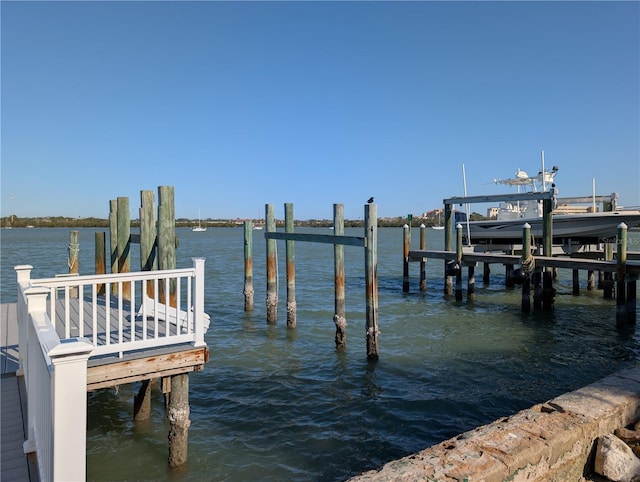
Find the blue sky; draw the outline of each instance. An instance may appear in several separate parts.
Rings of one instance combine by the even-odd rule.
[[[109,200],[128,195],[136,218],[140,190],[175,185],[176,216],[211,218],[261,217],[266,203],[275,204],[278,218],[284,216],[283,203],[293,202],[296,219],[331,218],[333,203],[344,203],[347,219],[361,218],[367,197],[375,196],[379,217],[415,214],[441,206],[444,198],[463,194],[462,164],[466,171],[468,195],[497,194],[505,190],[491,181],[512,176],[518,167],[534,174],[540,167],[541,150],[547,167],[560,166],[556,180],[562,196],[589,195],[594,176],[598,195],[619,192],[621,205],[640,206],[640,2],[14,2],[3,0],[1,7],[1,214],[24,216],[108,216]]]

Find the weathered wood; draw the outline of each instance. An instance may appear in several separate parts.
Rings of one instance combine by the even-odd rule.
[[[118,273],[128,273],[131,271],[130,266],[130,222],[129,199],[126,197],[117,197],[117,245],[118,267]],[[131,283],[122,283],[121,288],[121,294],[122,298],[127,300],[131,299]]]
[[[336,326],[335,341],[336,349],[344,349],[346,346],[346,328],[347,324],[345,310],[345,279],[344,256],[344,246],[341,244],[334,244],[334,313],[333,320]],[[334,215],[333,218],[334,236],[344,236],[344,206],[341,204],[333,204],[333,211]]]
[[[426,281],[426,258],[423,258],[420,262],[420,285],[419,287],[420,291],[426,291],[427,286]],[[420,226],[420,250],[426,250],[426,227],[423,223]]]
[[[142,383],[137,393],[134,398],[134,421],[139,422],[145,421],[151,419],[151,380],[142,380]]]
[[[141,205],[139,213],[140,219],[140,266],[142,271],[150,271],[157,270],[156,241],[157,235],[155,213],[155,193],[151,190],[142,190],[140,194],[141,196]],[[155,296],[153,283],[146,284],[146,293],[151,299]]]
[[[158,186],[158,223],[157,246],[158,268],[161,270],[176,269],[176,247],[175,224],[174,186]],[[169,304],[171,306],[176,306],[176,286],[175,279],[171,279],[167,288],[162,282],[159,286],[159,298],[161,303]]]
[[[118,254],[117,221],[117,200],[110,200],[109,222],[110,244],[110,265],[111,273],[118,273]],[[117,293],[117,286],[112,286],[113,295]]]
[[[468,267],[467,298],[470,302],[471,301],[475,300],[475,265],[471,265]]]
[[[77,275],[79,270],[79,251],[80,247],[79,238],[79,231],[75,230],[71,230],[68,248],[68,273],[71,275]],[[73,298],[77,298],[78,294],[78,289],[73,287],[70,291],[70,296]]]
[[[295,328],[297,323],[296,318],[297,307],[296,307],[295,284],[295,244],[293,240],[286,240],[286,268],[287,290],[287,326],[290,328]],[[293,233],[294,229],[293,203],[285,203],[285,229],[287,233]]]
[[[618,224],[617,237],[617,250],[616,257],[617,261],[616,278],[616,326],[620,327],[625,325],[627,320],[626,305],[626,289],[625,282],[627,255],[627,226],[623,223]]]
[[[614,295],[614,285],[613,276],[611,272],[601,271],[599,271],[604,273],[603,282],[603,295],[604,299],[612,299]],[[613,259],[613,243],[605,243],[604,249],[605,257],[605,261],[611,262]]]
[[[167,416],[170,426],[169,434],[168,438],[169,442],[169,453],[168,462],[171,467],[179,467],[183,465],[187,462],[188,454],[188,431],[191,423],[189,419],[190,412],[189,401],[189,378],[188,374],[181,374],[172,376]]]
[[[265,205],[265,228],[266,248],[267,284],[266,309],[267,311],[267,323],[274,324],[277,322],[277,305],[278,301],[277,284],[277,247],[274,239],[270,238],[268,234],[275,233],[276,227],[274,208],[272,204]]]
[[[244,299],[244,311],[253,311],[254,307],[253,267],[253,259],[252,255],[253,251],[253,223],[250,221],[244,221],[244,287],[243,291]]]
[[[453,252],[453,241],[452,236],[454,225],[454,218],[452,206],[450,203],[445,203],[444,209],[445,215],[445,222],[444,251]],[[453,277],[447,274],[446,269],[446,264],[445,262],[444,285],[444,296],[447,298],[453,295]]]
[[[362,247],[364,247],[366,243],[366,239],[362,237],[346,236],[326,235],[310,233],[295,233],[277,232],[265,232],[265,238],[268,240],[285,240],[310,242],[330,244],[338,244]]]
[[[531,263],[531,239],[530,232],[531,226],[527,223],[523,224],[522,245],[523,247],[521,257],[521,268],[524,277],[522,287],[521,310],[524,313],[529,313],[531,308],[530,293]]]
[[[580,293],[579,276],[579,270],[575,269],[573,270],[572,271],[572,294],[577,297]]]
[[[552,199],[554,195],[551,191],[546,192],[535,192],[521,193],[505,194],[489,195],[471,196],[447,198],[442,201],[446,205],[450,205],[474,203],[495,203],[503,201],[514,202],[532,200],[548,200]]]
[[[592,270],[588,270],[587,275],[587,291],[593,291],[595,288],[595,284],[594,271]]]
[[[408,224],[403,225],[403,282],[402,286],[403,292],[409,292],[409,262],[410,240],[410,229]]]
[[[106,237],[105,232],[96,232],[95,235],[94,252],[95,250],[94,258],[95,274],[106,274],[106,262],[105,239]],[[97,293],[99,297],[105,294],[105,284],[97,284]]]
[[[490,263],[484,261],[483,266],[483,283],[488,285],[490,282]]]
[[[455,297],[456,301],[462,301],[462,258],[463,254],[462,249],[462,234],[463,230],[462,226],[459,222],[456,226],[456,263],[459,268],[456,273],[455,278]]]
[[[626,310],[626,319],[627,325],[635,325],[637,316],[636,314],[637,306],[637,275],[627,275],[627,287]]]
[[[88,366],[87,374],[87,390],[91,391],[97,389],[109,387],[176,374],[202,370],[208,359],[208,351],[207,347],[194,348],[190,347],[186,349],[163,354],[156,354],[149,356],[122,361]]]
[[[365,277],[366,299],[366,327],[367,357],[371,360],[378,360],[378,302],[377,257],[377,205],[368,203],[365,207],[365,217],[364,222],[366,242],[365,250]]]

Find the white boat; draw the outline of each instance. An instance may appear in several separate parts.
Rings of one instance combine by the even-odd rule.
[[[430,227],[433,229],[436,230],[444,230],[444,226],[441,223],[441,212],[438,212],[438,224]]]
[[[200,212],[199,211],[198,221],[198,225],[193,227],[192,230],[194,232],[203,232],[207,230],[207,228],[201,226]]]
[[[572,252],[578,250],[584,245],[592,245],[616,238],[619,223],[624,222],[629,229],[640,225],[640,210],[625,210],[617,207],[617,193],[610,196],[597,196],[593,195],[576,198],[554,198],[554,207],[552,213],[552,232],[554,245],[562,245],[566,251]],[[521,243],[523,224],[528,223],[531,227],[531,234],[536,244],[542,243],[543,225],[543,212],[542,201],[502,202],[497,210],[496,219],[467,222],[465,218],[455,220],[463,224],[463,235],[465,244],[478,245],[508,245]],[[555,165],[550,171],[544,170],[544,160],[542,168],[536,176],[530,176],[524,171],[518,170],[514,178],[494,181],[495,183],[517,187],[518,193],[556,191],[555,178],[559,168]],[[595,200],[610,200],[612,211],[599,210]],[[571,203],[582,203],[581,208]]]

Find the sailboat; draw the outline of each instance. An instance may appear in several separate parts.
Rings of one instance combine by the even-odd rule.
[[[203,232],[207,230],[207,228],[201,226],[200,211],[199,212],[198,221],[198,225],[193,227],[192,230],[194,232]]]
[[[437,230],[444,230],[444,226],[440,224],[442,223],[441,222],[440,215],[441,217],[441,212],[438,212],[438,224],[433,226],[432,225],[432,229]]]

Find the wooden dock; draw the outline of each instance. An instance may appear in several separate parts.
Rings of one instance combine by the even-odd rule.
[[[33,471],[36,467],[30,463],[23,449],[23,444],[26,439],[25,432],[26,418],[26,396],[22,377],[15,376],[18,368],[18,336],[16,310],[16,303],[0,305],[0,339],[1,395],[0,437],[2,441],[0,456],[0,480],[5,481],[27,482],[39,480],[36,472],[32,478],[30,474],[30,466]]]

